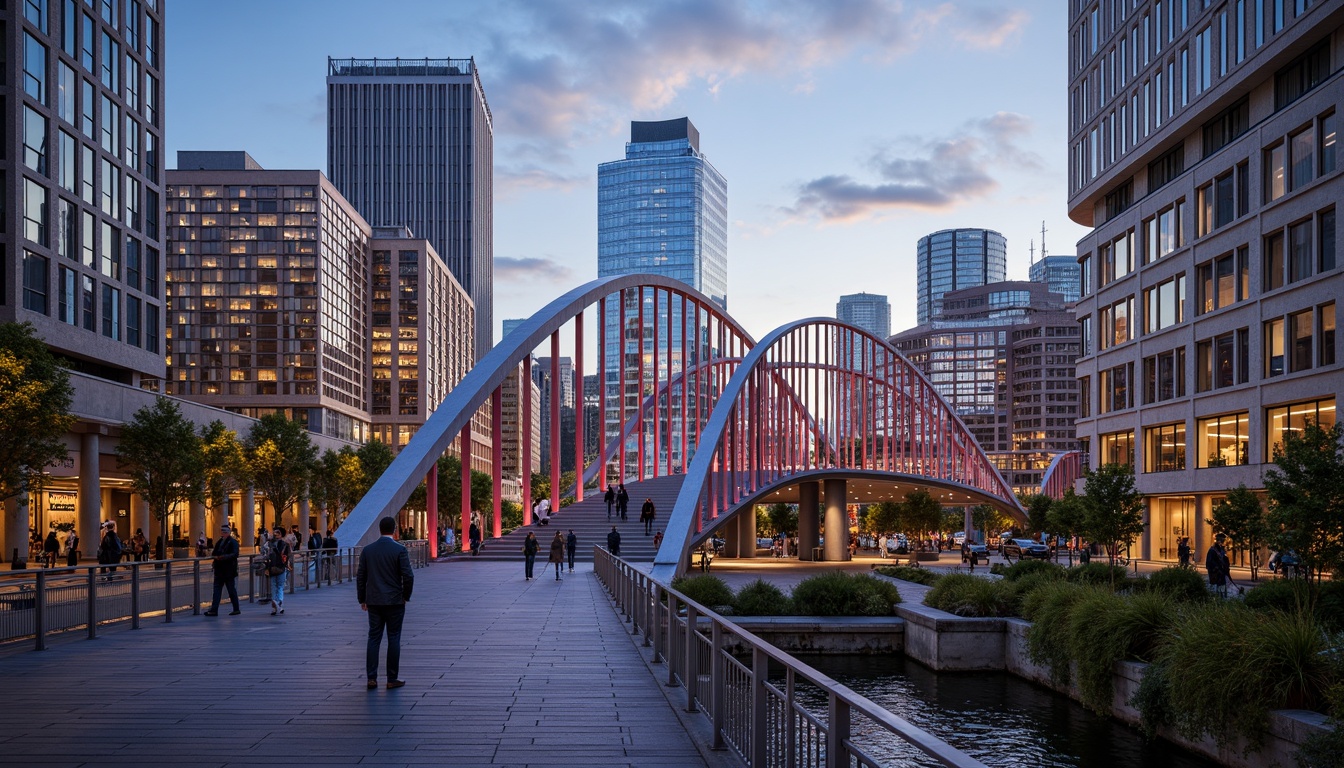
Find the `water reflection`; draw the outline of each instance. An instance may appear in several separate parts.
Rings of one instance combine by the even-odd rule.
[[[1114,720],[1093,715],[1073,700],[1005,673],[936,673],[899,655],[872,657],[801,656],[802,660],[889,710],[945,740],[990,766],[1047,766],[1053,768],[1217,768],[1218,764],[1163,741],[1147,742],[1139,731]],[[872,729],[858,728],[856,734],[885,765],[939,765],[902,742],[891,743],[890,739],[873,740]],[[825,697],[815,688],[800,686],[797,695],[815,712],[825,712]]]

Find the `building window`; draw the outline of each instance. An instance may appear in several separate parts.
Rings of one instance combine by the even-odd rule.
[[[1307,278],[1312,274],[1314,256],[1311,239],[1313,227],[1312,222],[1308,220],[1290,226],[1288,230],[1288,251],[1287,260],[1288,274],[1287,281],[1291,283]]]
[[[1319,235],[1318,254],[1318,267],[1320,272],[1325,272],[1333,269],[1337,266],[1335,227],[1335,210],[1334,208],[1321,212],[1318,218]]]
[[[25,249],[23,261],[23,306],[27,310],[45,315],[48,313],[48,259]]]
[[[1151,263],[1171,253],[1176,249],[1186,244],[1183,228],[1185,215],[1185,200],[1177,201],[1172,205],[1160,211],[1154,216],[1144,221],[1145,233],[1145,263]]]
[[[1197,392],[1203,392],[1249,382],[1249,329],[1238,329],[1196,343]]]
[[[1284,236],[1280,231],[1267,236],[1264,241],[1264,288],[1266,292],[1280,288],[1284,285],[1285,269]]]
[[[1186,285],[1185,275],[1183,273],[1144,291],[1144,302],[1146,313],[1146,322],[1145,333],[1152,333],[1182,322],[1185,317]]]
[[[1239,210],[1237,203],[1240,199],[1237,181],[1244,183],[1245,178],[1239,165],[1237,175],[1230,171],[1198,189],[1196,208],[1197,219],[1196,224],[1197,236],[1203,236],[1234,221],[1237,216],[1244,215],[1244,210]]]
[[[81,305],[82,325],[84,329],[92,332],[96,330],[95,293],[95,283],[92,277],[81,276]]]
[[[24,32],[24,41],[23,87],[26,94],[41,105],[47,105],[47,48],[28,32]]]
[[[77,291],[78,275],[74,270],[60,266],[58,274],[58,320],[73,326],[78,324],[78,298]]]
[[[1178,144],[1155,160],[1149,163],[1148,169],[1149,179],[1148,193],[1150,194],[1184,172],[1183,157],[1184,144]]]
[[[141,342],[141,328],[140,324],[141,314],[141,299],[128,295],[126,299],[125,318],[126,341],[129,345],[139,347]]]
[[[120,299],[120,291],[105,283],[102,287],[102,335],[115,340],[120,340],[121,336]]]
[[[1186,356],[1184,347],[1180,347],[1144,359],[1143,364],[1145,388],[1145,403],[1151,404],[1185,396],[1185,372]]]
[[[1275,109],[1279,110],[1290,104],[1324,81],[1330,75],[1330,61],[1329,38],[1327,38],[1277,72],[1275,76]]]
[[[1213,67],[1212,36],[1212,27],[1206,27],[1196,34],[1194,39],[1195,47],[1194,57],[1195,61],[1195,91],[1198,95],[1211,87],[1212,71]]]
[[[1318,365],[1323,366],[1333,365],[1336,361],[1335,346],[1335,303],[1331,302],[1320,307],[1318,321]]]
[[[24,208],[23,212],[24,228],[24,237],[30,241],[45,247],[49,245],[47,202],[46,190],[43,186],[32,180],[25,177],[23,181],[24,191]]]
[[[1099,259],[1101,267],[1101,285],[1104,286],[1129,274],[1134,269],[1134,231],[1131,229],[1113,241],[1101,246],[1099,253]]]
[[[1266,203],[1276,200],[1286,194],[1286,150],[1284,144],[1281,142],[1263,152],[1264,162],[1264,199]]]
[[[1118,215],[1132,205],[1133,200],[1132,181],[1127,181],[1106,194],[1104,202],[1108,221]],[[1122,128],[1124,124],[1122,107],[1122,118],[1120,122]]]
[[[1284,322],[1282,318],[1278,318],[1264,322],[1264,349],[1265,363],[1264,376],[1268,378],[1281,375],[1285,372],[1285,351]]]
[[[1289,348],[1291,352],[1289,361],[1291,373],[1311,369],[1313,365],[1313,310],[1307,310],[1289,315],[1287,319],[1287,330],[1289,334]]]
[[[1197,287],[1198,292],[1197,305],[1201,314],[1225,307],[1248,298],[1249,284],[1248,249],[1244,246],[1237,249],[1236,254],[1230,253],[1196,267]]]
[[[1336,402],[1334,397],[1325,399],[1282,406],[1266,408],[1266,441],[1265,462],[1273,461],[1275,451],[1280,450],[1287,434],[1300,434],[1308,423],[1315,423],[1326,429],[1333,426],[1336,420]]]
[[[1134,363],[1128,363],[1108,369],[1100,371],[1100,390],[1099,394],[1101,406],[1100,413],[1107,413],[1130,408],[1133,404],[1133,398],[1131,384],[1133,379]]]
[[[1089,418],[1091,415],[1091,392],[1090,388],[1091,380],[1091,376],[1084,376],[1079,378],[1078,383],[1079,405],[1079,418]]]
[[[1100,349],[1106,349],[1129,341],[1134,338],[1132,323],[1134,304],[1134,297],[1130,296],[1102,309],[1100,313]]]
[[[1320,150],[1320,174],[1324,175],[1333,172],[1336,166],[1336,114],[1332,112],[1321,117],[1320,124],[1321,145]]]
[[[1092,272],[1092,259],[1090,255],[1086,255],[1080,260],[1079,279],[1079,296],[1084,297],[1091,294]]]
[[[1248,412],[1197,419],[1197,445],[1199,453],[1197,457],[1197,468],[1203,468],[1249,464],[1249,447]]]
[[[1133,466],[1133,450],[1134,432],[1126,431],[1100,435],[1100,460],[1102,464],[1117,464],[1129,466]]]
[[[1184,422],[1147,428],[1144,430],[1145,440],[1145,472],[1156,472],[1179,471],[1185,468],[1186,438]]]
[[[48,157],[47,120],[42,114],[25,104],[23,108],[24,113],[23,128],[23,162],[30,169],[43,176],[48,176]]]
[[[1092,318],[1088,316],[1079,320],[1080,344],[1080,355],[1085,356],[1092,354],[1093,350],[1091,326]]]
[[[1204,124],[1202,132],[1203,157],[1207,158],[1217,151],[1245,133],[1249,128],[1249,97],[1244,97]]]

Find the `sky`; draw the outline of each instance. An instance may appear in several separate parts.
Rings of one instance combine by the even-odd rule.
[[[1032,242],[1039,256],[1044,222],[1049,253],[1071,253],[1086,230],[1066,218],[1066,9],[1053,0],[772,0],[746,3],[727,0],[282,0],[177,0],[167,10],[166,147],[171,168],[178,150],[246,150],[266,169],[325,169],[326,57],[475,58],[494,120],[494,225],[496,342],[502,319],[528,316],[566,290],[596,277],[596,165],[623,157],[631,121],[689,117],[701,132],[701,150],[728,181],[728,311],[757,338],[796,318],[833,315],[839,295],[865,291],[890,297],[893,333],[915,325],[915,249],[920,236],[951,227],[996,229],[1008,238],[1008,279],[1026,279]]]

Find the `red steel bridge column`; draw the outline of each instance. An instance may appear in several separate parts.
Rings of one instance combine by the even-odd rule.
[[[523,524],[528,527],[533,524],[532,513],[531,485],[533,469],[532,462],[533,439],[532,434],[532,357],[530,353],[522,359],[522,380],[520,384],[522,404],[521,455]]]
[[[502,422],[502,387],[497,387],[492,394],[492,465],[493,469],[492,500],[492,536],[497,538],[502,536],[502,451],[503,445]]]
[[[440,555],[439,551],[438,522],[438,467],[437,462],[426,475],[427,507],[427,534],[429,541],[430,558],[436,558]]]
[[[651,336],[651,369],[652,415],[644,421],[652,426],[652,455],[650,476],[656,479],[659,475],[659,459],[661,443],[661,424],[659,404],[659,359],[660,344],[658,330],[658,310],[659,292],[655,287],[652,291],[652,316],[650,320]]]
[[[551,483],[550,504],[552,514],[560,509],[560,414],[560,392],[561,388],[559,360],[560,342],[559,329],[551,334],[549,443],[551,464]]]
[[[471,492],[471,442],[472,426],[469,418],[460,433],[460,510],[462,541],[469,542],[469,533],[472,515]]]
[[[585,433],[584,378],[584,314],[581,310],[575,317],[575,338],[574,385],[575,399],[574,403],[575,419],[575,465],[576,479],[575,502],[582,502],[584,489]]]
[[[604,492],[608,484],[608,462],[604,459],[607,443],[607,394],[606,368],[607,360],[606,337],[606,305],[609,297],[604,297],[598,304],[598,362],[597,366],[599,410],[598,417],[598,439],[597,454],[600,464],[597,475],[599,492]]]

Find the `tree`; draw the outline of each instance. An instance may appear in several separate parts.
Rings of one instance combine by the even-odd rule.
[[[1011,525],[1011,518],[999,509],[989,504],[981,504],[972,509],[972,521],[974,528],[981,532],[981,538],[983,542],[987,542],[990,531],[1002,531]]]
[[[244,445],[255,485],[272,507],[274,525],[280,525],[283,513],[298,500],[305,489],[316,458],[316,451],[303,425],[280,414],[271,414],[262,417],[251,429]]]
[[[345,446],[338,451],[326,450],[316,463],[310,479],[309,492],[312,503],[320,509],[326,509],[329,516],[329,525],[334,528],[341,522],[363,495],[365,488],[365,473],[358,455],[352,448]]]
[[[929,531],[937,530],[941,525],[943,520],[943,512],[940,504],[933,496],[923,489],[919,489],[908,493],[902,504],[903,509],[900,518],[908,529],[906,533],[915,533],[914,538],[923,541]]]
[[[442,456],[437,463],[439,474],[439,489],[438,512],[441,525],[458,529],[461,504],[461,462],[457,456]],[[489,473],[472,470],[471,475],[471,508],[475,511],[493,510],[493,479]],[[501,527],[503,527],[503,505],[501,505]]]
[[[790,536],[798,531],[798,510],[796,505],[777,503],[768,506],[766,510],[770,523],[770,527],[775,531]]]
[[[116,454],[119,467],[130,475],[132,491],[141,496],[158,522],[166,540],[166,519],[176,504],[202,499],[202,477],[203,457],[201,441],[192,422],[183,417],[176,403],[163,397],[158,397],[153,405],[139,409],[123,428]]]
[[[73,396],[68,374],[35,333],[32,324],[26,323],[0,323],[0,501],[36,488],[41,482],[47,465],[69,458],[62,438],[76,420],[68,413]]]
[[[1258,562],[1254,554],[1266,541],[1269,530],[1265,511],[1256,495],[1242,484],[1229,491],[1225,499],[1212,509],[1212,517],[1207,520],[1215,534],[1223,533],[1238,547],[1251,552],[1251,580],[1258,579]]]
[[[1323,574],[1344,568],[1344,459],[1341,455],[1341,426],[1338,422],[1326,429],[1315,423],[1308,423],[1300,433],[1288,432],[1283,442],[1275,446],[1274,455],[1275,468],[1265,472],[1264,481],[1269,500],[1268,523],[1272,532],[1270,540],[1277,551],[1294,551],[1309,577],[1314,575],[1318,582]]]
[[[347,492],[354,497],[352,502],[347,496],[351,508],[361,499],[383,474],[395,458],[395,454],[388,445],[374,438],[361,446],[355,453],[361,472],[357,478],[351,478],[355,483]]]
[[[1132,468],[1128,465],[1107,464],[1086,475],[1081,532],[1091,541],[1103,544],[1107,547],[1109,560],[1113,566],[1120,550],[1127,548],[1143,531],[1146,525],[1143,519],[1143,495],[1135,490]]]
[[[1083,500],[1075,494],[1072,488],[1068,488],[1062,498],[1054,501],[1050,504],[1046,517],[1046,526],[1051,532],[1070,539],[1081,534],[1082,527],[1085,514],[1085,506]],[[1068,549],[1068,563],[1072,566],[1072,548]]]
[[[246,486],[250,480],[250,469],[242,445],[234,431],[227,428],[222,421],[214,420],[201,429],[200,438],[202,466],[201,477],[207,505],[212,508],[221,511],[232,492]]]
[[[1018,497],[1027,514],[1027,534],[1032,535],[1049,531],[1051,527],[1049,523],[1049,511],[1055,500],[1048,495],[1038,493],[1034,494],[1024,494]]]

